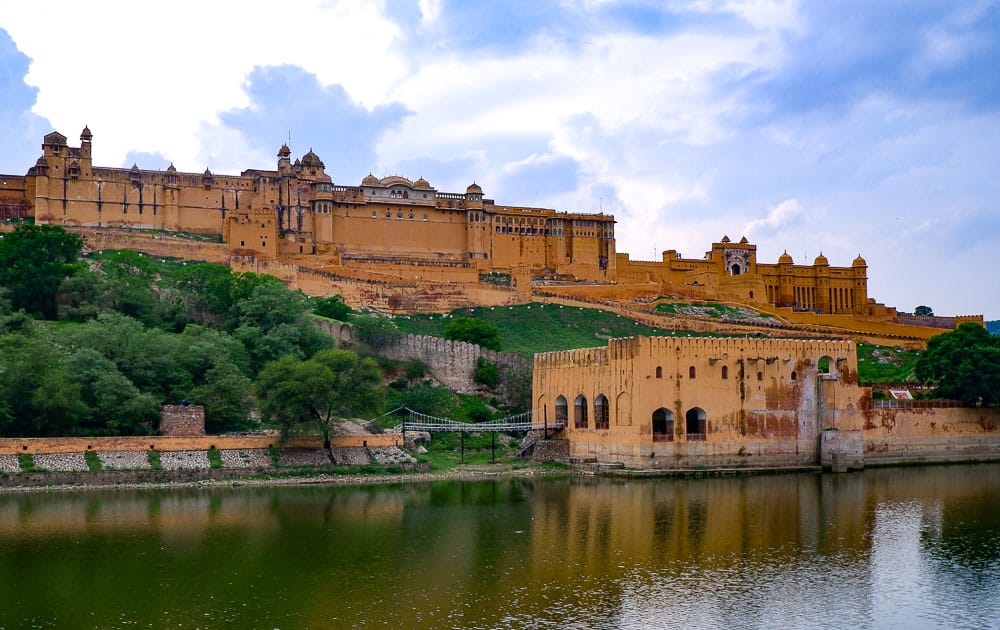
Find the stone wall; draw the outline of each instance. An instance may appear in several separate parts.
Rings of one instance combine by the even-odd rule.
[[[164,405],[161,409],[160,436],[200,436],[205,435],[205,416],[204,407],[199,405]]]
[[[430,336],[409,334],[401,337],[381,350],[381,355],[392,360],[419,360],[427,364],[432,377],[449,388],[461,392],[469,391],[475,387],[474,374],[478,359],[482,357],[485,361],[502,366],[511,366],[522,365],[530,370],[530,366],[520,355],[493,351],[467,342],[448,340]],[[336,322],[319,320],[318,325],[341,343],[350,343],[354,341],[351,325]]]
[[[279,436],[256,435],[252,436],[203,436],[177,437],[155,436],[98,437],[26,438],[0,438],[0,454],[29,453],[33,454],[82,452],[90,450],[97,451],[175,451],[221,449],[265,449],[272,446],[286,448],[322,448],[323,440],[320,436],[292,438],[279,443]],[[402,446],[402,437],[398,434],[380,434],[376,435],[348,435],[331,437],[332,447],[361,447]]]

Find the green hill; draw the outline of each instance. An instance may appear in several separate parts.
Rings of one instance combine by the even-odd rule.
[[[451,317],[461,316],[477,318],[492,324],[499,330],[502,350],[531,356],[535,353],[606,345],[608,339],[639,335],[664,336],[674,334],[698,336],[714,336],[710,334],[650,327],[613,313],[597,309],[546,304],[532,303],[527,305],[458,309],[449,314],[423,314],[395,317],[394,322],[403,332],[441,337],[443,329]]]

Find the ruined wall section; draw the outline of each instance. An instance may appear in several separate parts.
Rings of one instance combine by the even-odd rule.
[[[449,388],[461,392],[469,391],[475,388],[473,377],[479,358],[499,366],[524,367],[530,370],[530,366],[520,355],[493,351],[467,342],[448,340],[430,336],[409,334],[401,337],[380,350],[380,354],[386,358],[394,360],[419,360],[427,364],[432,377]],[[317,324],[326,332],[342,343],[350,344],[355,342],[353,330],[349,324],[327,320],[317,320]]]

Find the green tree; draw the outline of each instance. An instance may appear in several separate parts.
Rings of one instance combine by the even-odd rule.
[[[475,344],[488,349],[500,350],[501,344],[498,329],[494,325],[479,319],[464,317],[455,317],[443,328],[443,334],[446,339],[463,341]]]
[[[82,248],[82,239],[58,226],[24,224],[0,239],[0,285],[10,289],[10,299],[14,309],[23,309],[30,314],[39,314],[48,319],[55,319],[57,315],[56,295],[63,279],[74,274],[82,268],[78,261]]]
[[[252,395],[252,382],[234,364],[227,362],[220,362],[208,370],[202,384],[194,388],[189,397],[190,401],[205,406],[206,424],[206,432],[213,433],[243,429],[249,425],[248,417],[253,404]]]
[[[71,380],[58,350],[46,339],[32,335],[14,333],[0,336],[0,399],[0,436],[54,436],[71,434],[78,420],[86,415],[86,407],[81,403],[79,387]]]
[[[479,357],[474,372],[474,382],[485,385],[493,390],[497,387],[499,380],[499,371],[497,365],[486,361],[483,357]]]
[[[332,319],[346,322],[352,311],[351,307],[345,303],[339,294],[329,297],[320,297],[312,298],[310,302],[312,307],[313,313],[320,316]]]
[[[973,323],[964,323],[953,331],[935,336],[928,341],[927,350],[918,359],[915,370],[917,377],[924,382],[937,382],[936,396],[977,403],[980,399],[985,406],[1000,403],[1000,337],[990,335],[983,327]]]
[[[925,305],[920,305],[915,308],[914,314],[917,316],[935,316],[932,308]]]
[[[287,356],[266,365],[257,378],[256,389],[261,417],[282,425],[283,434],[287,435],[299,424],[313,423],[328,441],[334,420],[348,416],[373,412],[379,408],[383,401],[382,374],[374,360],[359,358],[355,353],[345,350],[322,350],[306,361]]]

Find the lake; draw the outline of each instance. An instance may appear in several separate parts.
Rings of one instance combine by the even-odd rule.
[[[458,481],[363,486],[234,487],[71,491],[0,495],[0,628],[339,628],[343,627],[568,628],[774,628],[1000,628],[1000,463],[868,470],[844,475],[804,474],[705,479],[621,481],[587,477]]]

